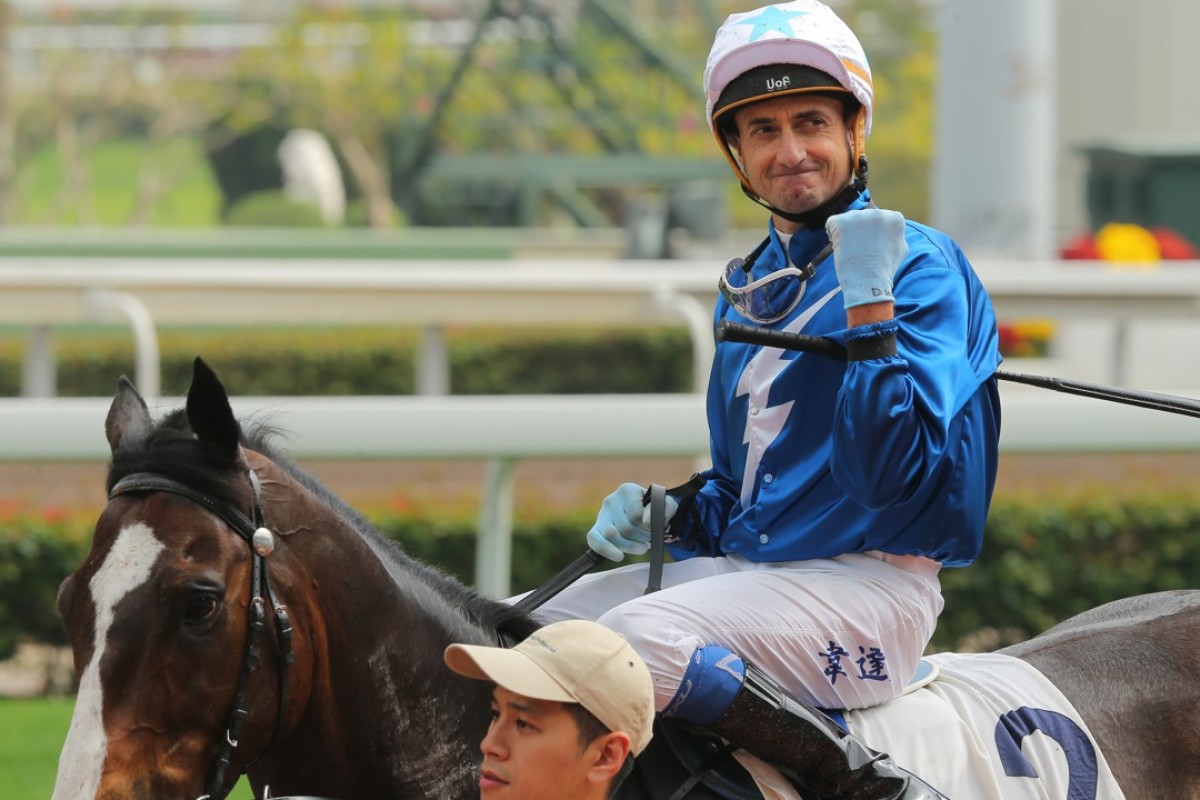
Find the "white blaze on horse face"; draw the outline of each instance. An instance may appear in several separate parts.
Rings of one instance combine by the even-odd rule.
[[[53,800],[77,800],[95,797],[100,785],[107,745],[102,717],[103,691],[100,681],[100,668],[109,631],[113,623],[115,608],[121,600],[148,580],[153,566],[164,547],[155,537],[151,528],[140,521],[121,531],[101,566],[90,580],[89,587],[95,610],[94,646],[91,659],[83,670],[69,731],[60,756]]]

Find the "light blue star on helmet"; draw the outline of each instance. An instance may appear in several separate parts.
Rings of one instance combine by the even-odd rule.
[[[807,15],[808,11],[785,11],[775,5],[766,8],[757,16],[743,20],[736,24],[746,25],[753,24],[754,28],[749,37],[749,41],[753,42],[772,31],[790,39],[794,34],[791,20]]]

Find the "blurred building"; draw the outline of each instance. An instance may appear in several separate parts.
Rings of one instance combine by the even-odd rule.
[[[1193,85],[1200,72],[1200,49],[1195,41],[1200,31],[1200,4],[1192,0],[1143,0],[1135,4],[1113,0],[1059,0],[1058,139],[1061,155],[1058,173],[1059,229],[1066,234],[1092,229],[1114,219],[1104,211],[1117,211],[1123,222],[1169,225],[1188,235],[1196,246],[1200,241],[1200,168],[1200,96]]]
[[[1136,4],[1111,0],[1013,0],[1003,3],[980,3],[975,0],[941,0],[938,7],[939,53],[938,143],[935,148],[933,221],[963,242],[969,252],[1007,257],[1052,257],[1063,240],[1111,221],[1171,226],[1200,245],[1200,222],[1190,210],[1200,202],[1200,102],[1190,84],[1200,71],[1200,51],[1193,40],[1200,27],[1200,5],[1191,0],[1145,0]]]

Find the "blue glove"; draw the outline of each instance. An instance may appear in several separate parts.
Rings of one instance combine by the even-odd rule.
[[[892,278],[909,251],[905,236],[905,220],[900,212],[869,208],[850,211],[831,216],[825,224],[833,247],[836,275],[843,294],[845,308],[893,300]]]
[[[594,525],[587,535],[587,543],[593,551],[612,561],[622,561],[625,553],[637,555],[647,552],[650,546],[650,508],[644,501],[646,489],[633,483],[624,483],[604,500]],[[678,502],[668,495],[666,499],[666,517],[668,522],[678,508]]]

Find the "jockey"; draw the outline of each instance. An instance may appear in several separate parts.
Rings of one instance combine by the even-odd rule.
[[[648,564],[588,575],[542,608],[546,618],[594,618],[623,634],[646,661],[655,681],[656,705],[663,714],[709,728],[735,744],[790,770],[808,798],[941,798],[941,794],[833,724],[817,708],[863,708],[894,698],[915,673],[943,605],[938,570],[970,564],[978,555],[996,474],[1000,411],[994,372],[1000,361],[995,317],[986,293],[960,249],[947,235],[875,206],[868,191],[866,145],[873,117],[871,69],[856,35],[826,6],[815,0],[796,0],[729,16],[717,32],[704,75],[709,122],[745,193],[771,213],[766,239],[745,259],[732,259],[721,278],[715,318],[833,339],[847,347],[848,361],[733,342],[720,344],[712,369],[707,401],[712,467],[668,498],[668,540],[674,561],[664,566],[661,591],[643,596]],[[647,551],[649,534],[643,487],[627,482],[605,499],[587,539],[592,549],[613,560]]]

